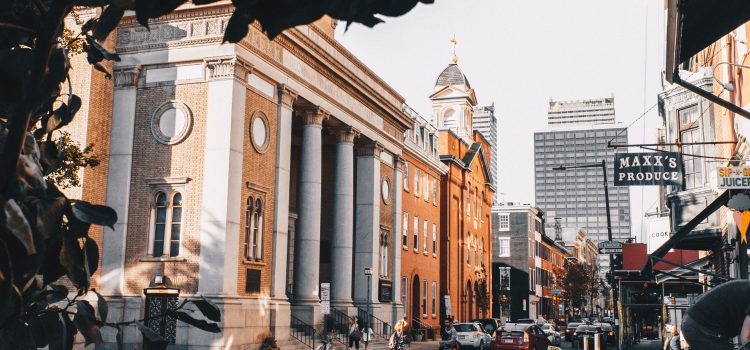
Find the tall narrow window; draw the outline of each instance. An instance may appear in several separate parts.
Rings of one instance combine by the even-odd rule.
[[[479,249],[479,260],[477,264],[478,266],[482,266],[484,262],[484,241],[482,237],[481,239]]]
[[[420,178],[419,173],[420,175],[419,167],[418,169],[415,165],[414,170],[414,192],[415,196],[419,197],[420,193],[419,182],[420,184]]]
[[[429,176],[425,171],[424,175],[423,186],[424,200],[427,202],[429,202],[429,190],[430,192],[429,185]]]
[[[703,145],[690,144],[702,141],[700,123],[700,111],[698,105],[694,105],[678,111],[679,131],[679,142],[686,144],[682,146],[684,171],[684,178],[685,180],[683,185],[685,189],[692,189],[703,185],[703,160],[701,157],[703,153]]]
[[[408,162],[404,162],[403,182],[404,190],[408,191],[409,189],[409,164]]]
[[[155,202],[152,210],[153,230],[152,234],[153,240],[152,256],[157,257],[161,257],[166,255],[170,257],[177,257],[180,253],[180,249],[182,206],[183,206],[181,193],[175,192],[169,194],[158,190],[155,194]]]
[[[427,315],[428,309],[427,311],[428,306],[427,301],[428,303],[428,292],[429,294],[428,285],[428,281],[425,279],[423,282],[423,288],[422,286],[423,291],[422,310],[423,316],[426,317]]]
[[[471,250],[470,245],[470,238],[468,235],[465,241],[466,251],[466,261],[467,265],[470,265]]]
[[[432,226],[432,251],[433,255],[436,255],[437,253],[437,226],[438,225],[434,224]]]
[[[408,277],[406,276],[402,276],[401,289],[401,299],[403,306],[404,310],[409,310],[408,305]]]
[[[248,197],[246,211],[244,251],[244,258],[250,260],[258,260],[262,259],[263,224],[263,201],[259,198]]]
[[[510,237],[499,237],[499,248],[498,257],[510,257]]]
[[[419,220],[418,216],[415,215],[414,219],[414,223],[413,242],[413,247],[415,251],[418,251],[418,247],[419,247],[418,243],[419,233]]]
[[[498,217],[498,222],[499,230],[501,231],[505,231],[509,230],[509,216],[508,212],[503,214],[499,214]]]
[[[432,291],[431,308],[431,312],[432,316],[436,316],[436,306],[437,290],[437,286],[435,281],[433,281],[432,284]]]
[[[428,220],[424,220],[423,225],[423,251],[426,255],[428,252],[428,231],[429,233],[428,226]]]
[[[402,243],[403,247],[406,248],[408,247],[408,234],[409,220],[409,216],[408,212],[404,212],[402,226],[403,226]]]
[[[433,204],[437,204],[438,188],[438,179],[434,179],[432,184],[433,200]]]
[[[380,269],[380,275],[383,277],[387,277],[389,272],[389,263],[388,259],[389,255],[389,244],[388,239],[389,235],[387,231],[382,231],[380,239],[380,255],[381,259],[380,264],[381,268]]]

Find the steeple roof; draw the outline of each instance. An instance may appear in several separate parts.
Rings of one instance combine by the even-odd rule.
[[[436,81],[435,86],[462,85],[468,86],[466,87],[471,89],[471,87],[467,78],[457,65],[458,64],[450,64],[441,72]]]

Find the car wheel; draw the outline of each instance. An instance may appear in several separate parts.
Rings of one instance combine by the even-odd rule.
[[[485,350],[484,347],[484,342],[482,341],[480,341],[478,349],[481,350]]]

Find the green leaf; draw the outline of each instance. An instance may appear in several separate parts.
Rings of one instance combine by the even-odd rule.
[[[93,34],[95,39],[103,42],[115,28],[117,26],[124,14],[124,10],[116,6],[109,6],[104,9],[93,29]]]
[[[27,321],[31,335],[33,339],[35,347],[40,348],[58,342],[62,331],[63,331],[63,325],[59,317],[59,313],[55,312],[49,312],[47,313],[43,313],[34,317]]]
[[[117,221],[117,214],[113,209],[106,206],[92,204],[84,201],[76,200],[71,200],[72,214],[80,221],[91,224],[109,227],[114,230],[114,225]]]
[[[142,321],[137,321],[136,324],[137,327],[147,341],[148,343],[148,350],[161,350],[166,349],[169,344],[169,342],[160,335],[150,328],[145,325]]]
[[[57,284],[49,284],[47,290],[42,291],[41,295],[46,296],[47,303],[52,304],[60,301],[66,298],[69,292],[69,290],[65,286]]]
[[[91,36],[87,36],[86,38],[88,45],[92,48],[100,52],[100,57],[107,60],[116,61],[120,61],[120,57],[116,54],[111,52],[105,48],[100,44]],[[99,58],[99,55],[95,55],[95,57]],[[102,60],[96,61],[98,62]]]
[[[75,336],[78,332],[75,325],[67,314],[61,313],[60,316],[63,321],[64,328],[63,333],[62,331],[63,336],[60,343],[56,345],[53,343],[50,344],[50,350],[72,350]]]
[[[86,301],[80,300],[76,302],[77,307],[77,311],[73,319],[75,326],[81,333],[84,337],[86,345],[103,343],[103,341],[100,329],[101,325],[95,319],[93,307]]]
[[[221,321],[221,313],[219,308],[213,303],[206,299],[202,295],[201,299],[195,299],[190,301],[200,310],[202,314],[212,321],[219,322]]]
[[[84,247],[84,252],[87,263],[88,272],[89,276],[94,274],[98,268],[99,264],[99,251],[97,243],[91,238],[87,238]]]
[[[14,199],[9,199],[3,206],[3,220],[2,224],[26,249],[27,255],[31,255],[36,254],[36,250],[32,233],[31,228],[20,207]]]
[[[108,310],[108,305],[106,299],[99,293],[94,289],[92,290],[97,296],[97,307],[100,318],[101,321],[106,323],[107,322]]]
[[[228,22],[223,38],[223,42],[237,43],[243,39],[247,34],[249,29],[249,25],[253,22],[253,18],[243,11],[236,9],[233,13]]]
[[[77,288],[85,290],[88,289],[90,281],[84,263],[84,258],[83,253],[77,240],[69,235],[65,235],[62,239],[62,248],[60,252],[60,263],[65,270],[68,277]]]
[[[204,320],[199,320],[194,318],[186,313],[182,311],[176,311],[174,313],[177,319],[188,324],[205,331],[213,333],[220,333],[221,329],[219,328],[218,324],[214,323],[210,323]]]
[[[62,197],[39,200],[36,204],[36,229],[47,239],[60,233],[62,224],[63,214],[68,202],[66,198]]]

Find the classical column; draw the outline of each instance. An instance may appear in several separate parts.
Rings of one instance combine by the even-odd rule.
[[[239,242],[242,184],[242,160],[245,125],[246,78],[252,66],[234,57],[206,58],[208,84],[203,179],[202,192],[200,238],[200,254],[198,292],[206,296],[237,295],[237,288],[239,252],[236,246]]]
[[[275,173],[275,190],[273,240],[272,279],[271,298],[276,299],[286,299],[286,267],[288,243],[290,175],[291,141],[293,104],[298,95],[283,84],[278,87],[279,105],[278,103],[277,150]]]
[[[352,262],[354,242],[354,151],[353,141],[358,132],[350,127],[343,127],[335,130],[337,145],[335,173],[333,212],[333,228],[331,244],[331,300],[335,305],[343,307],[352,305]]]
[[[372,277],[370,281],[370,302],[378,304],[377,292],[379,269],[379,257],[378,253],[380,241],[380,157],[382,147],[374,142],[357,148],[356,219],[356,238],[354,272],[354,301],[358,306],[363,307],[368,303],[368,280],[363,271],[367,267],[372,268]]]
[[[409,224],[401,222],[403,218],[402,207],[403,179],[404,158],[397,155],[394,158],[394,168],[393,181],[394,185],[393,204],[393,223],[392,258],[392,286],[393,306],[392,319],[393,325],[398,320],[404,317],[401,296],[401,258],[402,246],[401,238],[403,226]]]
[[[329,115],[320,108],[316,107],[302,111],[303,123],[299,182],[298,191],[298,219],[296,229],[294,288],[294,294],[295,304],[317,304],[319,300],[320,235],[321,215],[321,169],[322,147],[322,123]]]
[[[112,102],[112,124],[110,140],[106,205],[114,209],[118,215],[118,219],[114,226],[113,233],[109,228],[105,228],[102,237],[102,263],[99,287],[102,294],[111,295],[122,295],[124,282],[124,263],[127,234],[128,212],[130,193],[131,171],[133,152],[133,139],[134,133],[137,85],[141,66],[116,68],[114,72],[114,90]]]

